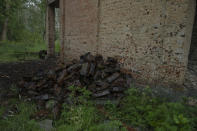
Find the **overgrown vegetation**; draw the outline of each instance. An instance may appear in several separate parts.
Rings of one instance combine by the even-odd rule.
[[[84,88],[70,87],[71,92],[70,96],[70,100],[72,100],[72,104],[63,104],[63,107],[60,119],[54,121],[54,127],[59,131],[96,131],[103,131],[116,130],[125,131],[129,128],[138,128],[142,130],[169,131],[195,131],[197,128],[197,106],[190,106],[182,102],[168,102],[164,99],[157,98],[153,96],[150,89],[146,89],[142,91],[135,88],[131,88],[126,92],[127,96],[118,104],[112,104],[111,102],[107,102],[104,106],[98,106],[94,104],[90,97],[91,93]],[[35,106],[27,105],[23,102],[18,105],[19,112],[15,115],[6,119],[0,119],[0,128],[3,130],[9,130],[13,129],[23,131],[34,130],[38,130],[38,126],[36,121],[30,119],[31,114],[35,112]],[[2,117],[3,108],[2,106],[0,110]]]
[[[25,42],[30,41],[33,43],[37,43],[36,42],[44,39],[45,33],[45,20],[46,4],[46,0],[14,0],[16,1],[10,0],[0,0],[0,33],[1,35],[0,40],[4,41],[7,40],[21,42],[27,43]]]

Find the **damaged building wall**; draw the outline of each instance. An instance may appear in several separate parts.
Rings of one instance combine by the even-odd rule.
[[[79,56],[85,53],[90,52],[94,54],[96,54],[97,50],[97,37],[98,27],[97,29],[98,23],[97,17],[98,15],[98,0],[66,0],[65,5],[65,32],[65,57],[68,58],[79,58]]]
[[[65,16],[64,29],[65,34],[61,37],[64,41],[64,58],[77,58],[86,52],[90,52],[94,54],[98,53],[103,55],[105,57],[112,56],[117,58],[124,68],[129,69],[137,74],[138,79],[146,81],[144,82],[157,83],[174,83],[179,84],[183,83],[185,71],[187,66],[187,62],[191,40],[192,28],[195,11],[195,0],[117,0],[65,0],[64,8],[61,9]]]
[[[194,0],[170,0],[166,1],[160,0],[148,0],[144,1],[128,0],[124,1],[118,0],[111,0],[109,1],[105,0],[101,1],[101,5],[100,22],[101,20],[99,39],[100,40],[99,47],[101,54],[104,54],[104,56],[117,56],[123,64],[123,66],[139,73],[141,78],[152,83],[163,82],[168,82],[182,83],[184,78],[184,74],[186,69],[187,61],[188,49],[189,49],[193,18],[194,14]]]

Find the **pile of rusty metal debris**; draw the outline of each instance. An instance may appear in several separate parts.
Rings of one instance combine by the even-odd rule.
[[[21,95],[26,97],[32,100],[42,100],[46,101],[49,100],[54,99],[58,101],[64,102],[68,96],[70,92],[68,88],[69,86],[79,87],[83,88],[84,87],[91,92],[92,99],[98,99],[103,98],[107,99],[120,98],[124,96],[124,92],[130,85],[132,81],[131,75],[122,72],[120,66],[116,60],[116,59],[110,57],[105,61],[102,56],[98,55],[94,56],[88,53],[80,57],[80,60],[71,62],[71,63],[64,66],[58,67],[54,69],[46,71],[41,71],[31,76],[27,76],[23,77],[23,80],[19,82],[19,86],[21,90]]]

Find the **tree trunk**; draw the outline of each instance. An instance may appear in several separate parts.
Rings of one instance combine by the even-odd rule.
[[[1,40],[3,41],[7,40],[7,35],[8,27],[9,15],[7,15],[5,19],[3,24],[3,28],[1,36]],[[6,2],[6,12],[8,12],[10,7],[9,2]]]
[[[8,18],[6,18],[4,22],[3,27],[1,38],[2,42],[3,41],[7,40],[7,36],[8,22]]]

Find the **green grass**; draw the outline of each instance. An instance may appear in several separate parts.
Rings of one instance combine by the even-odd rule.
[[[0,62],[13,62],[27,60],[34,60],[38,59],[38,55],[37,52],[39,52],[41,50],[45,50],[47,49],[47,45],[43,42],[44,43],[36,43],[32,44],[21,42],[13,42],[8,41],[4,42],[0,42]],[[59,41],[56,41],[56,52],[59,52],[60,48]]]
[[[57,40],[55,42],[55,52],[60,52],[60,42],[61,41]]]
[[[31,119],[30,118],[32,114],[36,112],[36,106],[34,104],[26,103],[22,101],[16,100],[10,100],[10,105],[8,107],[4,108],[5,107],[0,107],[0,127],[1,131],[41,131],[41,130],[38,124],[35,120]],[[17,111],[11,115],[3,115],[3,112],[8,111],[11,109],[13,109],[13,107],[15,107]]]

